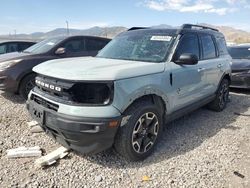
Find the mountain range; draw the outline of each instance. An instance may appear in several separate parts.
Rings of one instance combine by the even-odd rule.
[[[70,36],[71,35],[84,35],[99,36],[111,38],[115,37],[118,34],[122,32],[127,30],[128,28],[120,26],[115,26],[113,27],[94,27],[87,29],[82,30],[78,29],[69,29]],[[231,27],[227,26],[217,26],[205,24],[200,24],[203,25],[210,26],[218,29],[225,35],[226,39],[228,42],[237,43],[246,43],[250,42],[250,32],[245,31]],[[17,34],[14,38],[22,39],[26,39],[41,40],[50,37],[66,35],[67,33],[67,29],[65,28],[58,28],[48,32],[37,32],[29,34]],[[153,26],[151,27],[158,28],[177,28],[172,26],[163,24],[161,25]],[[12,38],[13,40],[14,36],[4,35],[0,35],[0,39],[8,39]]]

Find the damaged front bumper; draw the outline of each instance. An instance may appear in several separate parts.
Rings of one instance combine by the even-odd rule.
[[[235,88],[239,88],[250,89],[250,72],[242,72],[240,73],[233,73],[232,75],[232,79],[230,87]]]
[[[55,139],[58,142],[62,145],[66,147],[85,154],[94,154],[102,151],[111,147],[113,144],[116,133],[121,121],[121,116],[107,117],[99,118],[101,117],[84,117],[84,114],[81,116],[68,115],[59,113],[60,105],[52,102],[38,95],[38,99],[32,98],[32,96],[36,94],[30,94],[30,98],[27,102],[27,108],[31,116],[38,122],[45,132]],[[71,106],[73,107],[68,106],[68,108],[75,109],[76,112],[79,107]]]

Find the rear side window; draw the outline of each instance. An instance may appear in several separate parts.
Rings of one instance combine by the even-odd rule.
[[[181,55],[185,53],[190,53],[195,55],[199,58],[200,57],[199,48],[199,43],[198,36],[195,34],[187,34],[183,35],[177,48],[177,51],[175,57],[177,60],[180,56]]]
[[[6,53],[6,45],[4,44],[2,45],[0,45],[0,54],[2,54]]]
[[[84,45],[82,40],[78,39],[72,39],[74,40],[70,40],[65,43],[63,47],[66,49],[66,52],[73,53],[84,51]]]
[[[225,39],[223,38],[225,37],[216,37],[216,41],[218,49],[220,55],[224,55],[228,54],[228,52]]]
[[[101,40],[88,38],[86,39],[85,40],[85,47],[87,51],[98,51],[102,49],[108,42],[104,40]]]
[[[208,35],[201,35],[201,40],[203,52],[203,59],[208,59],[215,58],[216,56],[216,50],[215,45],[213,41],[212,36]]]

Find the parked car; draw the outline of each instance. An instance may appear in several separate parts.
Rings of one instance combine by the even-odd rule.
[[[99,50],[100,50],[111,40],[106,38],[86,36],[71,36],[69,37],[63,36],[57,37],[46,39],[32,46],[21,53],[13,53],[2,55],[0,57],[0,89],[3,90],[19,94],[26,99],[30,90],[34,87],[36,74],[32,70],[33,67],[45,61],[54,59],[85,56],[95,56]]]
[[[26,49],[35,44],[36,42],[29,41],[15,40],[7,40],[5,41],[0,41],[0,55],[2,54],[14,52],[21,52]]]
[[[228,47],[229,52],[233,59],[232,62],[232,79],[231,86],[229,87],[237,88],[241,88],[250,89],[250,44],[246,44],[244,45],[240,45]]]
[[[231,71],[231,58],[228,53],[224,37],[218,30],[197,25],[184,24],[181,29],[134,28],[117,36],[95,57],[48,61],[33,68],[38,75],[36,79],[36,87],[30,92],[27,107],[31,115],[41,126],[45,131],[64,146],[83,153],[97,153],[113,146],[117,152],[129,160],[135,161],[144,159],[151,154],[161,135],[164,124],[206,104],[211,110],[221,111],[225,108],[228,100]]]

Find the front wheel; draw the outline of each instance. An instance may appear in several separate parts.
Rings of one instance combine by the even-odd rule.
[[[229,81],[227,79],[223,79],[221,83],[217,92],[216,97],[208,106],[208,108],[214,111],[220,112],[221,111],[225,109],[229,99]]]
[[[162,132],[162,113],[156,105],[146,101],[139,101],[131,107],[127,111],[125,115],[130,117],[126,124],[119,128],[115,141],[114,146],[116,151],[127,159],[131,161],[137,161],[142,160],[149,156],[153,152],[154,148],[157,143]]]
[[[36,74],[32,73],[33,74],[30,74],[24,77],[21,82],[20,85],[19,90],[19,94],[26,100],[27,100],[29,92],[35,87],[35,80]]]

